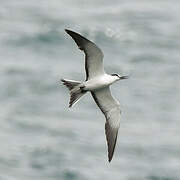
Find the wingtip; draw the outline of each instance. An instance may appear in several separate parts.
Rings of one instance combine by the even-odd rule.
[[[69,30],[68,29],[64,29],[67,34]]]
[[[108,122],[106,122],[105,125],[105,129],[106,137],[108,148],[108,159],[109,163],[110,163],[113,157],[114,152],[116,144],[118,132],[118,129],[115,130],[117,131],[112,130]]]
[[[110,163],[112,159],[112,158],[109,154],[108,156],[108,162]]]
[[[65,29],[65,32],[69,34],[71,32],[73,32],[71,30],[67,29]]]
[[[74,39],[74,37],[72,36],[77,35],[81,35],[71,30],[67,29],[65,29],[65,32],[69,35]]]

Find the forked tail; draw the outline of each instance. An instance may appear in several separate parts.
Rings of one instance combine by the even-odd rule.
[[[73,107],[71,106],[74,105],[77,101],[78,103],[78,101],[86,92],[87,91],[83,91],[81,84],[81,82],[77,81],[69,80],[61,79],[61,80],[65,86],[69,89],[70,93],[70,96],[69,107]]]

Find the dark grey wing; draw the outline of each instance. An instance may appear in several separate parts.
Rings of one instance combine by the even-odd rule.
[[[107,142],[108,148],[108,154],[109,162],[111,161],[114,153],[114,151],[116,144],[117,139],[118,131],[120,124],[120,112],[121,114],[119,102],[112,97],[109,87],[107,87],[93,92],[91,92],[94,99],[96,103],[106,117],[105,130]]]
[[[103,59],[103,54],[100,48],[97,47],[95,43],[94,43],[77,33],[70,30],[65,29],[66,32],[71,36],[78,46],[80,50],[83,50],[85,54],[85,64],[86,76],[86,80],[87,80],[99,75],[104,74]]]

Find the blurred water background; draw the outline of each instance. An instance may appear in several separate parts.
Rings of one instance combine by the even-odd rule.
[[[29,1],[23,0],[1,0],[0,13],[0,180],[120,180],[180,180],[180,174],[180,39],[180,0],[175,0],[118,0],[111,1],[97,0],[76,0]],[[63,31],[66,27],[82,34],[97,43],[104,52],[105,68],[108,73],[119,73],[124,75],[131,74],[130,79],[114,84],[112,88],[113,94],[121,102],[122,116],[117,146],[112,162],[109,164],[107,158],[107,150],[104,129],[104,117],[89,94],[71,109],[67,109],[69,98],[67,89],[60,84],[60,77],[78,80],[84,80],[85,76],[84,69],[84,55],[78,49],[70,37]]]

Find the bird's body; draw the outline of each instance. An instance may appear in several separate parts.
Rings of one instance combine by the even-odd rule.
[[[120,124],[120,113],[121,115],[120,105],[118,101],[112,97],[110,90],[110,85],[119,80],[128,78],[125,76],[120,76],[117,74],[113,74],[109,75],[104,71],[103,62],[103,54],[101,50],[92,42],[75,32],[69,30],[65,30],[73,39],[76,43],[78,45],[79,49],[84,51],[85,55],[86,81],[82,82],[71,80],[62,79],[63,84],[67,86],[70,91],[70,98],[69,107],[75,104],[86,92],[90,91],[96,103],[106,118],[105,128],[106,136],[108,147],[108,151],[109,163],[113,156],[114,151],[117,139],[118,131]]]
[[[116,81],[118,80],[117,77],[109,75],[105,73],[106,74],[100,75],[98,76],[86,81],[83,83],[84,87],[83,89],[88,91],[92,91],[107,87],[108,86],[112,84]]]

